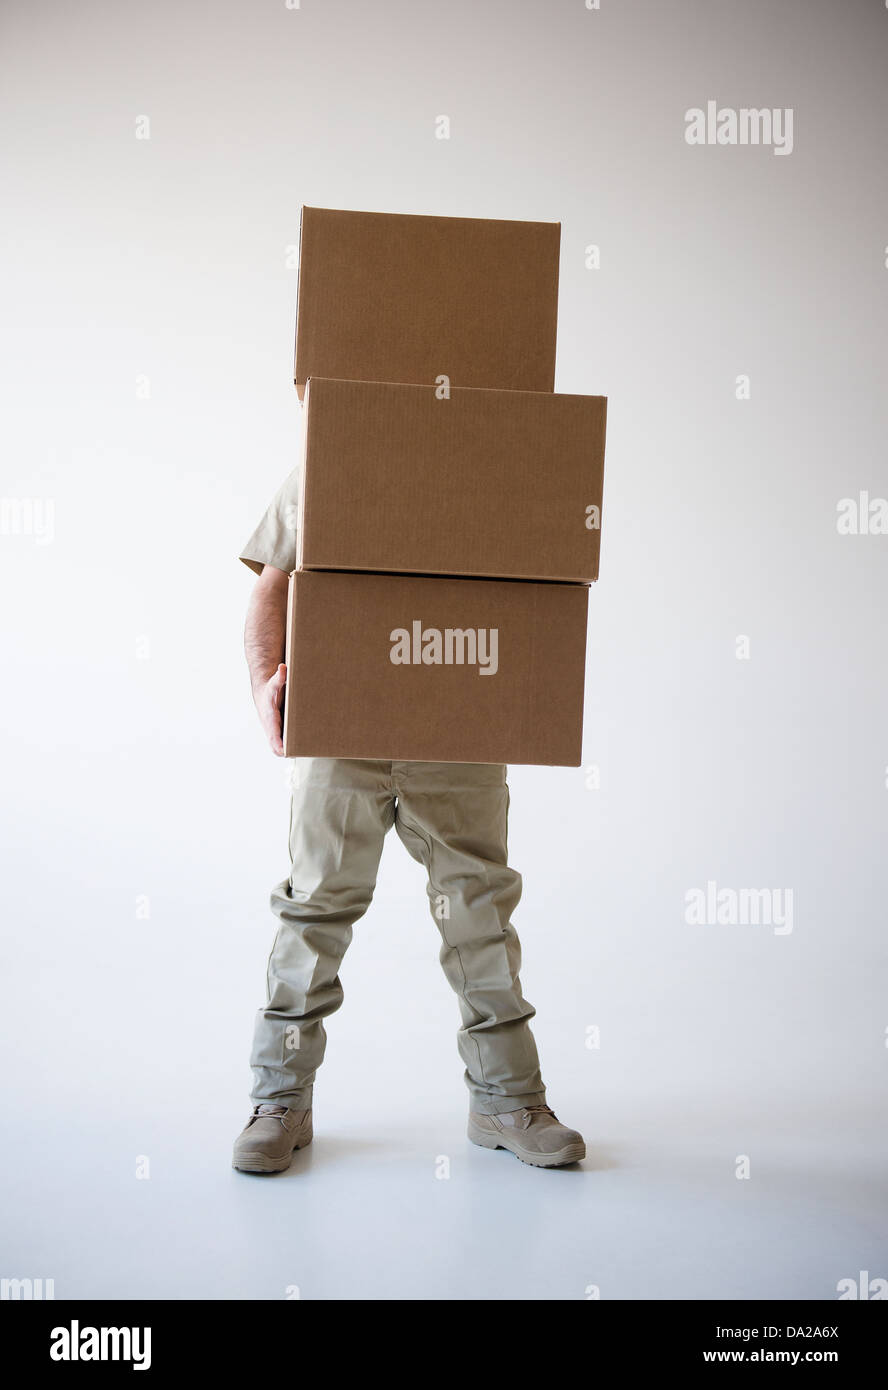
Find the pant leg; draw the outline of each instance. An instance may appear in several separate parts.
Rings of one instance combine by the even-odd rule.
[[[413,857],[426,866],[431,911],[442,936],[441,961],[447,978],[458,997],[463,1024],[457,1037],[473,1111],[492,1114],[546,1102],[536,1045],[528,1023],[536,1012],[522,996],[519,974],[521,960],[520,943],[510,919],[521,895],[521,876],[507,864],[507,829],[509,798],[505,766],[489,764],[392,763],[396,796],[395,830]]]
[[[272,891],[271,904],[279,923],[267,968],[267,1003],[257,1016],[251,1058],[254,1104],[269,1100],[300,1110],[311,1106],[313,1082],[325,1052],[326,1036],[323,1019],[340,1007],[344,995],[338,971],[352,936],[353,924],[363,915],[372,900],[384,838],[395,817],[390,763],[340,759],[294,758],[290,826],[291,876]]]

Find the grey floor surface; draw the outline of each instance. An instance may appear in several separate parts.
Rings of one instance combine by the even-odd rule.
[[[151,1121],[120,1103],[88,1110],[49,1104],[21,1125],[32,1140],[4,1162],[4,1276],[53,1279],[56,1298],[480,1300],[495,1299],[837,1299],[839,1280],[886,1274],[886,1146],[862,1115],[822,1128],[809,1111],[756,1127],[749,1116],[687,1115],[665,1109],[609,1115],[606,1125],[588,1131],[589,1156],[583,1164],[561,1171],[532,1170],[505,1153],[477,1149],[464,1138],[462,1109],[421,1104],[408,1116],[391,1107],[342,1096],[317,1104],[317,1138],[282,1177],[241,1176],[229,1168],[229,1144],[245,1115],[213,1114],[180,1098]],[[744,1152],[749,1157],[749,1178],[736,1176]],[[151,1131],[150,1153],[140,1154],[138,1140]],[[572,1105],[563,1118],[582,1124]]]

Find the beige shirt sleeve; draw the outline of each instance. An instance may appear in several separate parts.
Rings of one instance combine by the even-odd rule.
[[[289,573],[296,567],[301,485],[301,467],[297,467],[281,485],[263,516],[241,551],[239,558],[259,575],[266,564]]]

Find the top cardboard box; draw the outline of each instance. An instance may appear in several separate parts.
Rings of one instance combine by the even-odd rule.
[[[560,224],[335,210],[303,207],[301,221],[295,365],[295,383],[301,401],[308,377],[432,384],[443,374],[455,386],[542,391],[554,390],[560,236]]]

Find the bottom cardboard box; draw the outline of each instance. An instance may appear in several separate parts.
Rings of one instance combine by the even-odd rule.
[[[584,584],[302,571],[291,574],[287,626],[287,681],[284,716],[285,755],[416,761],[442,761],[579,766],[581,759],[583,698],[588,589]]]

